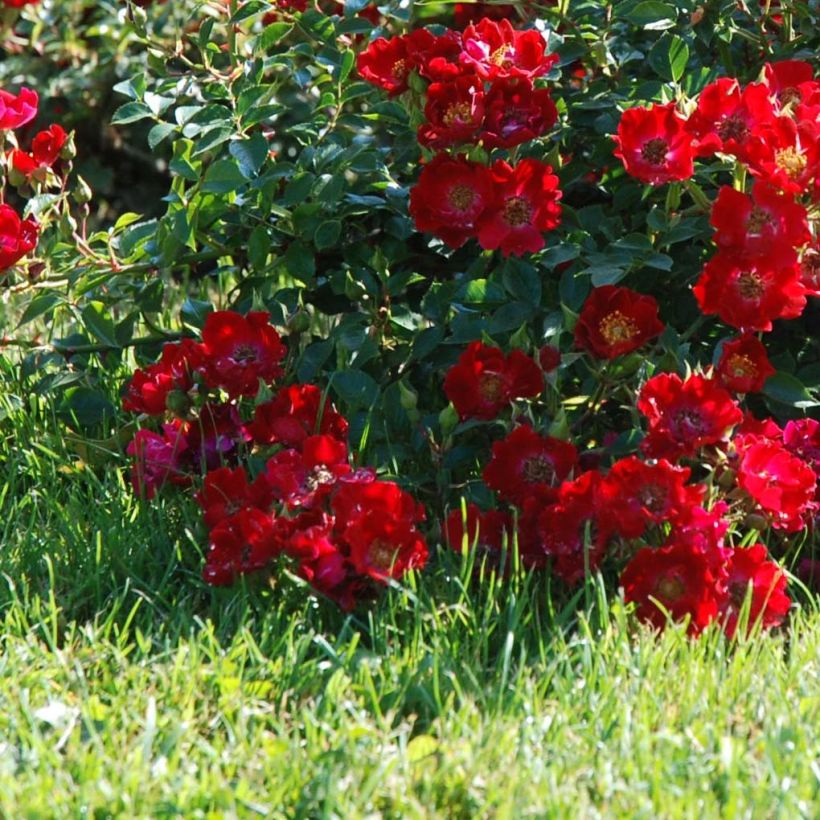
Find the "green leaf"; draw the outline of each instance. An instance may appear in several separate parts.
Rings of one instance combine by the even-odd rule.
[[[83,324],[93,337],[102,343],[113,348],[119,348],[114,323],[108,314],[104,303],[97,301],[93,301],[88,303],[82,311],[81,316]]]
[[[768,379],[765,384],[763,394],[769,398],[782,404],[799,409],[803,409],[820,406],[820,404],[797,377],[783,371],[779,371]]]
[[[677,17],[677,10],[674,5],[656,0],[643,0],[621,15],[635,25],[653,29],[661,27],[667,28],[674,24]]]
[[[254,228],[249,237],[248,242],[248,257],[251,264],[255,270],[262,271],[265,269],[268,255],[269,255],[271,246],[271,240],[267,229],[264,225],[259,225]]]
[[[269,146],[267,139],[261,134],[257,133],[248,139],[234,141],[230,143],[229,150],[230,154],[236,160],[243,175],[249,179],[255,177],[263,165],[268,156]]]
[[[320,224],[315,231],[313,240],[316,249],[321,251],[334,246],[337,244],[341,234],[341,222],[338,220],[328,220]]]
[[[284,255],[283,260],[288,273],[305,283],[307,283],[315,277],[315,259],[312,250],[303,243],[299,242],[293,242],[288,247]]]
[[[351,49],[349,49],[344,52],[341,65],[339,81],[342,82],[346,81],[350,74],[355,62],[355,52]]]
[[[120,125],[132,123],[153,116],[153,112],[146,104],[139,102],[129,102],[119,107],[114,113],[111,120],[111,125]]]
[[[107,418],[113,417],[115,411],[113,405],[105,395],[99,391],[86,387],[73,387],[66,390],[58,412],[70,420],[74,420],[83,427],[92,427],[102,423]]]
[[[359,408],[360,407],[367,408],[372,407],[378,397],[379,389],[377,384],[373,378],[364,372],[356,370],[347,370],[336,373],[332,381],[332,386],[339,398],[351,407]]]
[[[181,317],[184,323],[197,329],[201,329],[204,325],[208,314],[214,311],[213,305],[209,302],[188,298],[181,307]]]
[[[214,193],[225,193],[234,192],[246,184],[246,179],[236,162],[232,160],[223,159],[215,162],[208,168],[202,186],[202,191]]]
[[[174,123],[161,122],[154,125],[150,130],[147,138],[150,149],[152,150],[170,135],[176,131],[177,127]]]
[[[648,61],[652,68],[664,79],[676,82],[683,76],[689,57],[689,49],[685,41],[678,36],[667,32],[657,41],[648,53]]]
[[[18,328],[50,311],[58,305],[63,303],[63,297],[57,293],[45,291],[40,293],[33,298],[26,308],[17,326]]]

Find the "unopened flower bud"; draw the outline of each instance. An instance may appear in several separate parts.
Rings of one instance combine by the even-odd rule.
[[[81,176],[77,176],[77,183],[72,194],[75,201],[79,204],[84,204],[89,202],[93,198],[93,194],[92,190],[86,181]]]
[[[445,437],[449,436],[455,428],[459,420],[458,414],[452,404],[450,404],[440,412],[438,419],[441,427],[442,433]]]

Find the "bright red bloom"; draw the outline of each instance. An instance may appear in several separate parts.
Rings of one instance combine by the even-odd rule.
[[[813,469],[801,459],[791,453],[779,442],[757,439],[742,448],[737,473],[739,486],[748,493],[761,511],[771,519],[773,528],[796,533],[805,526],[805,518],[814,508],[813,502],[816,490],[816,478]]]
[[[686,122],[677,112],[674,102],[663,105],[653,105],[649,108],[636,107],[628,109],[622,115],[614,141],[618,144],[614,154],[621,159],[627,172],[642,181],[654,185],[663,184],[670,181],[689,179],[694,171],[693,160],[694,152],[692,135],[686,130]]]
[[[441,35],[433,35],[428,29],[420,28],[413,31],[404,37],[409,60],[421,76],[433,82],[449,82],[465,73],[465,67],[459,62],[462,46],[461,36],[459,32],[448,30]]]
[[[14,169],[28,179],[34,176],[41,180],[45,178],[45,169],[52,167],[57,160],[68,138],[67,133],[57,124],[51,126],[48,130],[39,132],[33,139],[31,152],[29,153],[16,149],[10,153],[11,164]]]
[[[786,592],[787,578],[776,562],[769,560],[766,547],[759,543],[746,548],[736,548],[728,552],[726,569],[728,574],[726,582],[726,593],[720,605],[720,618],[726,633],[731,637],[735,636],[739,617],[751,588],[751,598],[748,614],[747,631],[759,623],[762,629],[768,629],[782,624],[792,604]]]
[[[0,272],[4,271],[14,265],[24,256],[36,247],[39,234],[39,227],[35,220],[31,218],[21,220],[14,208],[6,204],[0,204]]]
[[[396,36],[389,39],[379,38],[371,42],[365,50],[359,53],[357,60],[357,69],[363,79],[381,88],[391,96],[396,96],[408,90],[408,79],[411,72],[415,67],[415,63],[408,53],[406,37]]]
[[[812,467],[816,473],[820,473],[820,420],[807,418],[788,421],[782,432],[782,440],[787,449]]]
[[[482,511],[475,503],[469,503],[466,509],[466,522],[461,508],[455,508],[449,513],[445,525],[446,539],[451,549],[460,553],[465,549],[470,550],[475,549],[481,554],[496,556],[500,554],[504,546],[505,534],[510,539],[508,547],[512,551],[512,542],[513,524],[511,516],[506,512],[495,510]]]
[[[507,19],[498,22],[485,18],[475,25],[467,26],[462,35],[463,50],[460,59],[464,65],[470,67],[483,79],[494,80],[499,78],[516,77],[534,78],[547,72],[558,60],[557,55],[546,55],[546,43],[542,35],[537,30],[515,31]]]
[[[774,63],[767,63],[764,67],[764,81],[769,90],[776,95],[781,106],[801,101],[802,96],[799,88],[806,84],[811,84],[814,79],[814,69],[810,63],[798,60],[785,60]]]
[[[776,372],[768,358],[765,346],[754,336],[748,334],[727,342],[723,346],[720,359],[716,368],[715,374],[719,382],[725,387],[735,393],[751,393],[761,391],[767,379]]]
[[[510,148],[537,138],[547,133],[558,120],[558,112],[548,89],[534,89],[530,81],[518,78],[494,80],[484,101],[485,110],[483,126],[480,138],[481,142],[489,148]]]
[[[7,7],[14,8],[21,8],[27,5],[32,5],[37,3],[41,0],[1,0],[2,4]]]
[[[806,306],[805,290],[800,279],[801,272],[797,264],[775,267],[765,258],[744,258],[728,252],[720,252],[707,262],[699,279],[692,290],[702,311],[708,315],[717,315],[727,324],[744,331],[770,331],[774,320],[784,318],[797,318]]]
[[[575,345],[599,358],[612,359],[635,350],[663,332],[664,324],[658,319],[658,304],[654,297],[641,294],[628,288],[611,285],[606,285],[593,289],[583,306],[575,330]]]
[[[651,457],[674,460],[682,456],[694,456],[703,446],[725,443],[729,429],[743,421],[743,414],[728,392],[715,381],[696,374],[690,375],[685,381],[676,374],[663,373],[649,379],[642,388],[637,404],[638,410],[648,419],[648,433],[642,444],[643,451]]]
[[[290,507],[312,507],[330,494],[340,477],[351,472],[346,444],[330,436],[318,435],[308,437],[303,441],[301,450],[282,450],[268,460],[264,477],[275,495]]]
[[[516,398],[531,398],[540,394],[544,388],[543,374],[535,362],[521,351],[513,350],[506,357],[500,348],[488,346],[479,341],[471,343],[446,375],[444,389],[448,399],[452,401],[461,419],[474,418],[489,420],[493,419]]]
[[[266,512],[274,500],[273,493],[263,473],[253,483],[249,482],[244,468],[240,466],[235,468],[221,467],[206,474],[202,489],[197,492],[194,497],[203,511],[203,518],[207,526],[211,528],[245,508],[255,508]]]
[[[624,569],[620,579],[626,602],[636,604],[636,614],[639,619],[661,630],[667,625],[667,613],[674,622],[690,617],[688,629],[690,634],[698,634],[716,618],[724,593],[725,572],[722,567],[722,555],[714,551],[703,551],[684,541],[661,548],[643,548],[636,553]]]
[[[712,210],[711,223],[716,230],[714,240],[721,249],[731,249],[741,254],[764,257],[778,265],[792,265],[796,258],[796,249],[810,241],[811,235],[808,227],[807,212],[803,206],[795,202],[792,195],[784,194],[761,180],[754,185],[751,195],[740,192],[729,186],[721,186]]]
[[[39,98],[36,91],[26,88],[22,88],[17,96],[0,88],[0,130],[12,130],[20,127],[33,120],[37,113]]]
[[[576,464],[578,456],[576,448],[570,443],[548,436],[541,436],[528,425],[521,425],[515,429],[504,439],[493,444],[491,459],[483,471],[484,482],[503,499],[520,507],[528,497],[535,497],[551,503],[556,495],[555,487],[569,476]]]
[[[457,248],[475,234],[477,222],[494,200],[493,177],[489,169],[484,165],[461,158],[453,158],[445,154],[439,154],[424,167],[417,183],[410,191],[409,210],[414,219],[417,230],[429,232],[443,240],[450,247]]]
[[[602,483],[600,492],[609,515],[612,528],[625,538],[639,538],[649,525],[662,523],[676,518],[688,507],[700,505],[706,491],[702,485],[687,485],[691,472],[688,468],[675,466],[663,459],[650,463],[644,462],[633,455],[615,462]]]
[[[190,466],[190,457],[187,444],[181,430],[181,422],[163,425],[162,436],[146,429],[138,430],[127,449],[127,454],[134,458],[131,474],[131,483],[135,492],[151,499],[155,494],[167,481],[179,486],[186,486],[191,483]]]
[[[686,128],[696,139],[696,152],[698,156],[710,156],[716,152],[731,154],[745,161],[747,144],[755,128],[772,120],[776,114],[768,90],[763,84],[753,84],[741,89],[738,81],[732,78],[721,78],[706,86],[698,97],[698,105],[686,124]]]
[[[162,415],[169,409],[182,416],[188,401],[187,394],[194,386],[194,374],[201,365],[201,345],[189,339],[184,339],[178,343],[171,343],[164,345],[160,361],[144,369],[138,369],[133,375],[127,386],[123,400],[123,407],[126,411],[151,415]],[[173,406],[169,408],[169,397],[174,394],[170,401]]]
[[[557,494],[556,502],[543,509],[538,518],[538,528],[539,544],[550,564],[552,572],[568,584],[575,584],[582,580],[589,571],[595,571],[603,558],[611,530],[611,523],[602,513],[600,490],[602,476],[594,471],[587,471],[573,480],[562,483]]]
[[[306,438],[314,434],[330,435],[342,442],[347,440],[348,422],[337,410],[319,387],[309,384],[296,384],[282,387],[273,399],[256,407],[253,421],[248,427],[258,445],[281,444],[289,448],[299,449]]]
[[[281,363],[286,351],[279,335],[269,322],[270,316],[265,312],[250,312],[245,317],[233,311],[218,311],[208,315],[202,333],[202,348],[206,379],[210,388],[224,388],[232,397],[243,395],[252,396],[258,391],[260,379],[267,384],[282,375]]]
[[[477,78],[464,76],[445,83],[433,83],[428,87],[425,109],[426,123],[418,128],[418,140],[421,144],[430,148],[439,149],[455,145],[474,142],[484,117],[484,98],[483,85]]]
[[[501,249],[504,256],[541,251],[545,243],[543,232],[557,228],[561,218],[559,180],[552,172],[552,168],[536,159],[526,158],[513,167],[501,159],[492,165],[492,177],[495,190],[493,206],[484,211],[478,222],[478,238],[480,246],[489,250]]]
[[[820,173],[820,133],[815,124],[807,122],[796,122],[789,116],[780,116],[756,129],[747,147],[747,161],[751,174],[765,179],[781,190],[799,195],[809,190]]]
[[[209,548],[203,573],[204,580],[211,585],[220,586],[229,585],[235,581],[237,575],[257,572],[266,568],[281,551],[281,540],[273,517],[257,509],[249,508],[240,511],[219,523],[210,533]]]

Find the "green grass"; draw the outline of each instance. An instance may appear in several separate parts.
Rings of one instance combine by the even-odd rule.
[[[658,637],[635,627],[620,605],[591,584],[579,618],[576,603],[554,604],[544,579],[479,580],[457,556],[439,556],[412,588],[391,590],[373,607],[348,616],[308,596],[296,580],[284,578],[272,588],[207,589],[199,579],[202,537],[195,508],[177,498],[145,506],[131,495],[115,454],[107,470],[75,469],[56,424],[40,405],[15,409],[0,400],[0,641],[0,817],[146,816],[447,817],[593,816],[652,817],[815,817],[820,809],[820,614],[798,610],[789,631],[732,646],[716,633],[694,642],[673,629]]]

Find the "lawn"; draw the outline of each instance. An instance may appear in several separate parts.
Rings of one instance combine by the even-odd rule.
[[[392,590],[372,608],[347,616],[290,581],[274,589],[212,590],[199,581],[198,514],[193,504],[144,504],[135,499],[120,471],[75,467],[47,410],[33,400],[28,408],[4,403],[0,459],[9,478],[0,492],[3,644],[0,666],[0,812],[5,816],[293,816],[306,817],[730,816],[813,817],[818,808],[820,613],[796,610],[789,630],[730,645],[716,630],[697,642],[672,627],[660,636],[635,628],[619,602],[592,582],[578,593],[589,597],[578,618],[571,607],[554,608],[543,578],[475,579],[469,563],[444,555],[418,585]]]

